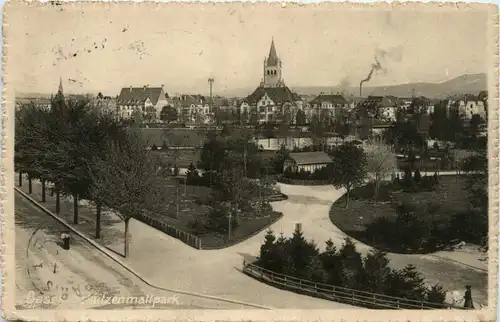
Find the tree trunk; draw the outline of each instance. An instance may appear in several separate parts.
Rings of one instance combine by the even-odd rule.
[[[73,199],[74,217],[74,224],[78,224],[79,223],[78,216],[78,196],[75,192],[75,194],[73,194]]]
[[[45,202],[46,200],[46,189],[45,185],[46,181],[45,180],[41,180],[42,188],[42,202]]]
[[[28,193],[31,194],[32,192],[32,181],[31,176],[28,175]]]
[[[96,225],[95,238],[98,239],[100,238],[101,226],[101,206],[98,202],[96,206]]]
[[[57,188],[56,193],[56,214],[59,214],[60,212],[60,192]]]
[[[129,251],[129,243],[128,238],[129,222],[130,218],[126,218],[128,219],[125,219],[125,226],[124,239],[125,237],[124,244],[124,257],[128,257]]]
[[[346,197],[345,208],[347,209],[349,205],[350,189],[350,188],[345,189],[347,190],[346,193]]]
[[[22,179],[22,171],[19,171],[18,183],[19,187],[22,187],[23,180]]]

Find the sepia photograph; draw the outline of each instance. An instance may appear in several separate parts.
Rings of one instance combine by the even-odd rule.
[[[3,309],[5,318],[42,321],[101,320],[212,320],[331,319],[356,320],[496,320],[497,297],[498,179],[498,7],[486,4],[362,4],[169,3],[33,2],[10,1],[4,11],[3,175]]]

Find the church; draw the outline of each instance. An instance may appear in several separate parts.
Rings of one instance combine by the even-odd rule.
[[[302,101],[299,95],[291,91],[285,84],[282,74],[282,62],[279,58],[275,47],[274,40],[272,40],[268,57],[264,60],[263,69],[263,77],[260,84],[253,93],[246,97],[241,103],[240,110],[243,115],[248,115],[251,120],[253,115],[257,116],[258,123],[279,123],[284,122],[291,123],[295,122],[295,116],[298,109],[302,109]]]

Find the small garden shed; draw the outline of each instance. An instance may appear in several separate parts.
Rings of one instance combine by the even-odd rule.
[[[308,171],[312,173],[317,170],[328,166],[328,165],[333,163],[332,159],[327,153],[320,151],[316,152],[304,152],[290,153],[289,157],[285,160],[283,172],[288,168],[293,172]]]

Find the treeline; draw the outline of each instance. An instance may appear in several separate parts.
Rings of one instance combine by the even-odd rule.
[[[442,307],[445,300],[446,292],[441,285],[437,284],[428,286],[421,275],[413,265],[408,265],[402,269],[391,269],[386,253],[373,249],[364,257],[359,253],[351,239],[346,238],[340,249],[335,246],[331,239],[327,241],[325,251],[320,252],[314,242],[305,239],[301,230],[297,228],[291,238],[285,238],[282,234],[277,239],[272,230],[268,230],[264,243],[261,247],[259,260],[254,264],[274,272],[314,282],[323,283],[353,289],[407,299],[413,301],[423,301],[437,304],[436,308]],[[404,300],[400,303],[404,307]]]
[[[74,207],[73,224],[79,224],[79,214],[78,199],[90,200],[96,207],[96,228],[95,237],[100,238],[100,218],[102,209],[113,209],[125,224],[125,242],[124,255],[128,256],[128,225],[131,218],[146,211],[165,211],[164,206],[167,200],[161,175],[162,167],[159,159],[152,158],[147,154],[146,145],[135,131],[124,127],[110,115],[98,112],[90,106],[87,101],[68,101],[59,93],[52,102],[50,109],[39,108],[33,105],[28,105],[16,112],[15,137],[15,167],[19,175],[19,184],[22,185],[22,174],[28,175],[30,193],[32,179],[39,179],[42,185],[42,202],[45,202],[46,184],[52,182],[52,190],[56,195],[56,213],[60,212],[60,195],[72,196]]]

